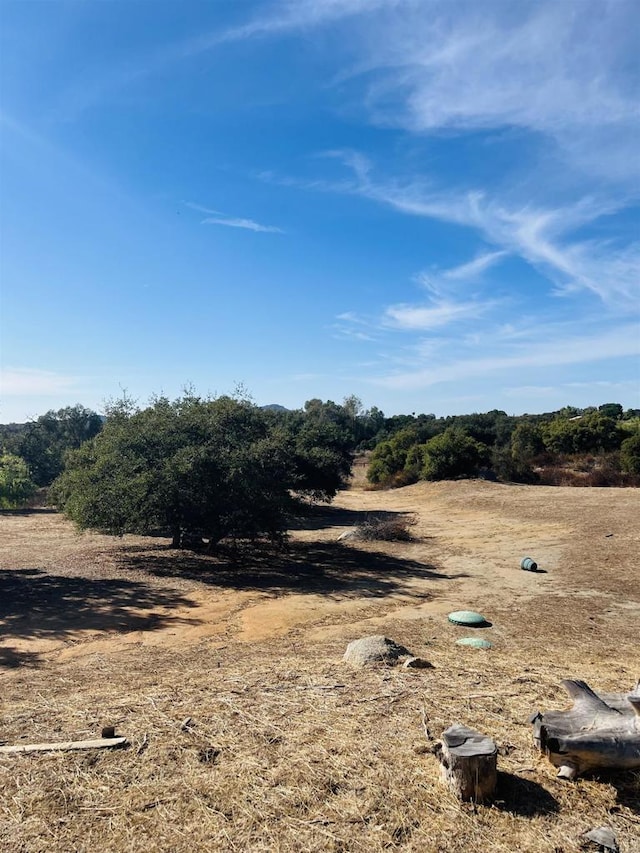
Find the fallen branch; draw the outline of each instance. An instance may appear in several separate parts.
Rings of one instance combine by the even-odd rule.
[[[72,741],[53,743],[47,743],[16,745],[4,746],[0,747],[0,754],[26,754],[36,752],[59,751],[67,751],[118,747],[126,745],[128,740],[124,737],[111,737],[80,741]]]

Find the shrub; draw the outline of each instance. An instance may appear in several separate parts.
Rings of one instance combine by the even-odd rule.
[[[585,453],[615,450],[619,448],[623,434],[615,420],[598,412],[593,412],[573,418],[557,418],[542,427],[542,437],[546,449],[555,454],[564,453]]]
[[[532,484],[538,482],[538,476],[531,465],[522,458],[515,456],[512,450],[508,448],[494,448],[491,455],[491,466],[493,471],[498,479],[503,482],[511,482]]]
[[[538,425],[525,421],[518,423],[511,437],[510,448],[512,457],[515,464],[529,465],[533,459],[544,451],[544,446],[540,429]]]
[[[429,440],[426,444],[422,445],[423,461],[421,472],[421,479],[434,480],[453,479],[463,477],[472,477],[478,474],[478,470],[489,460],[489,449],[457,428],[449,428],[443,433]]]
[[[640,430],[622,442],[620,452],[620,462],[622,471],[631,474],[640,474]]]
[[[385,485],[391,477],[404,469],[409,451],[417,444],[418,439],[416,429],[410,427],[399,432],[391,438],[380,443],[372,453],[369,467],[366,478],[372,483]]]
[[[15,509],[24,506],[36,491],[36,486],[30,478],[27,464],[21,457],[11,454],[0,455],[0,509]]]

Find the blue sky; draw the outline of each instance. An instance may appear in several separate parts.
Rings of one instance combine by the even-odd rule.
[[[258,402],[298,407],[311,397],[339,400],[352,393],[389,414],[404,412],[462,413],[500,408],[515,414],[614,401],[639,407],[640,6],[633,0],[266,0],[3,1],[0,12],[2,378],[0,422],[20,421],[77,401],[97,409],[124,389],[144,403],[153,392],[176,396],[188,384],[203,394],[228,392],[242,382]]]

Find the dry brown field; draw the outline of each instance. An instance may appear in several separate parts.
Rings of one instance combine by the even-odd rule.
[[[60,515],[47,510],[0,514],[0,741],[6,744],[91,738],[111,724],[131,742],[127,749],[0,756],[0,849],[9,853],[289,851],[457,851],[575,853],[586,830],[606,824],[615,831],[622,853],[640,852],[640,772],[597,775],[570,783],[555,779],[555,769],[533,749],[528,718],[533,711],[567,706],[560,680],[580,677],[598,691],[629,691],[640,675],[639,491],[631,489],[528,487],[469,481],[415,485],[394,491],[364,491],[358,484],[292,531],[290,551],[228,560],[170,550],[164,541],[79,534]],[[452,722],[462,722],[493,737],[500,746],[498,799],[488,807],[459,803],[441,782],[431,744]],[[353,670],[340,660],[350,639],[381,632],[434,664],[427,670],[381,667]],[[340,544],[337,535],[374,513],[416,513],[413,542]],[[454,641],[470,632],[446,621],[453,609],[479,609],[493,625],[476,633],[494,643],[490,652],[461,647]],[[535,558],[546,573],[520,571],[521,557]]]

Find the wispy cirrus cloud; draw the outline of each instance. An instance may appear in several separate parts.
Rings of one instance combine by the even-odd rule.
[[[411,305],[405,304],[393,305],[386,308],[383,319],[384,323],[395,328],[414,331],[427,331],[450,326],[463,320],[478,319],[492,307],[493,302],[482,302],[478,300],[455,302],[451,300],[444,300],[436,299],[425,305]]]
[[[482,274],[508,253],[501,251],[480,254],[472,260],[448,269],[436,269],[416,275],[413,280],[423,290],[427,290],[429,296],[417,303],[400,303],[387,306],[380,315],[373,317],[364,317],[353,311],[344,312],[337,316],[341,335],[358,340],[376,340],[381,332],[389,331],[428,332],[458,326],[470,320],[478,320],[501,304],[501,299],[480,295]],[[470,297],[467,291],[472,285],[478,292]]]
[[[220,211],[191,202],[184,202],[185,206],[196,211],[210,215],[201,220],[200,224],[207,225],[216,225],[247,230],[258,233],[273,233],[284,234],[284,230],[280,227],[262,224],[251,219],[243,217],[236,217],[230,216]]]
[[[238,228],[261,233],[284,233],[283,229],[273,226],[264,225],[247,218],[238,218],[222,216],[204,218],[201,224],[210,225],[219,225],[234,228]]]
[[[447,269],[440,269],[436,267],[421,271],[415,278],[416,282],[436,297],[441,297],[445,294],[459,291],[481,283],[484,275],[489,270],[510,254],[505,250],[480,253],[472,260]]]
[[[179,45],[174,46],[173,51],[177,56],[193,56],[209,50],[221,44],[263,37],[283,35],[333,24],[349,18],[373,13],[385,9],[392,9],[408,4],[412,0],[281,0],[266,6],[265,10],[245,23],[225,29],[217,30],[186,40]]]
[[[71,391],[80,385],[81,380],[77,377],[37,368],[17,367],[6,366],[0,369],[0,393],[4,396],[40,395],[45,396],[55,396],[61,393]]]
[[[160,75],[175,66],[206,54],[226,45],[257,39],[284,37],[339,23],[347,19],[367,16],[382,10],[409,4],[414,0],[276,0],[276,2],[253,4],[259,10],[251,17],[235,25],[215,28],[160,45],[141,56],[133,56],[115,68],[89,79],[85,76],[66,89],[58,106],[58,113],[66,119],[75,117],[97,103],[109,98],[113,93],[127,88],[151,77]]]
[[[385,26],[371,22],[360,46],[360,58],[351,71],[363,80],[370,117],[376,122],[401,127],[413,133],[461,132],[514,127],[547,137],[570,165],[615,180],[640,175],[640,161],[633,154],[640,126],[640,111],[637,104],[638,64],[635,59],[640,12],[634,0],[562,2],[552,0],[512,3],[435,0],[427,5],[413,4],[400,15],[379,15]]]
[[[555,397],[559,399],[564,399],[575,389],[586,389],[590,391],[596,389],[604,391],[609,394],[626,395],[637,391],[637,383],[626,381],[621,382],[612,380],[596,380],[588,382],[567,382],[556,385],[549,385],[545,386],[533,385],[513,386],[501,389],[506,397],[523,398],[539,397],[544,398]]]
[[[186,201],[182,203],[187,207],[198,212],[214,215],[223,215],[221,211],[207,207],[201,205],[193,202]]]
[[[636,308],[640,301],[640,242],[634,239],[622,246],[609,241],[575,237],[580,230],[597,223],[604,218],[634,206],[635,199],[627,194],[604,193],[580,196],[577,201],[548,207],[526,201],[506,200],[488,190],[445,190],[423,176],[405,179],[378,175],[371,159],[357,151],[329,151],[331,158],[339,158],[352,175],[346,180],[298,180],[290,176],[281,178],[272,172],[258,176],[267,181],[297,187],[303,190],[362,196],[406,215],[435,220],[472,229],[486,242],[496,248],[449,270],[423,271],[416,276],[417,281],[437,293],[451,289],[452,285],[477,280],[492,267],[510,255],[521,258],[548,279],[555,294],[564,295],[584,291],[591,293],[610,306],[618,304],[623,308]]]
[[[577,230],[625,207],[630,202],[627,198],[585,196],[574,203],[551,208],[523,204],[519,206],[491,197],[490,193],[473,190],[455,193],[436,190],[422,179],[401,182],[391,179],[376,179],[369,167],[365,174],[360,167],[348,189],[338,184],[333,190],[360,195],[393,208],[405,214],[443,221],[476,229],[486,241],[499,248],[472,262],[468,270],[464,264],[448,280],[482,272],[509,253],[517,255],[550,278],[559,294],[586,289],[606,302],[619,301],[636,305],[640,296],[638,285],[640,278],[640,244],[634,241],[622,249],[598,240],[571,238]],[[344,158],[345,165],[352,168],[352,156]]]
[[[555,368],[565,365],[584,364],[640,355],[640,341],[637,334],[637,325],[625,324],[606,331],[582,335],[578,333],[565,337],[543,338],[512,349],[505,353],[495,352],[488,356],[472,358],[453,358],[435,365],[376,377],[371,380],[374,384],[396,390],[418,389],[444,383],[486,376],[508,370],[531,368]]]
[[[479,255],[472,260],[443,271],[439,275],[440,280],[451,281],[464,281],[473,280],[477,278],[488,269],[496,264],[509,253],[505,251],[495,251],[493,252],[485,252]],[[425,272],[422,276],[425,284],[430,283],[430,279]]]

